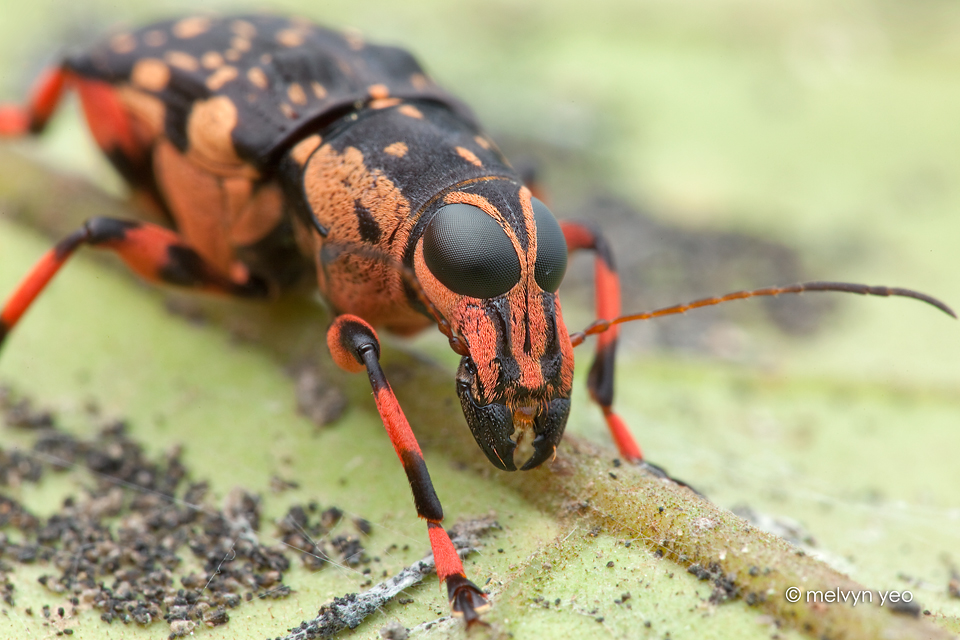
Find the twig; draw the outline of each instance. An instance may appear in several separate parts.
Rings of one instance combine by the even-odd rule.
[[[419,583],[426,577],[436,571],[433,553],[405,568],[396,575],[375,585],[363,593],[353,593],[337,598],[321,607],[318,616],[312,620],[303,622],[281,640],[311,640],[331,637],[347,628],[353,629],[360,625],[367,617],[403,591]],[[498,525],[489,517],[455,526],[450,532],[453,544],[462,559],[479,548],[479,536]]]

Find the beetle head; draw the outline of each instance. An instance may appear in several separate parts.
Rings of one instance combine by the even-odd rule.
[[[495,466],[504,470],[531,469],[552,457],[562,436],[569,412],[573,370],[572,348],[562,315],[557,291],[566,268],[567,250],[560,226],[544,204],[534,198],[526,188],[510,180],[495,179],[464,184],[446,193],[421,219],[422,234],[414,258],[415,270],[427,297],[449,324],[451,343],[462,357],[457,376],[457,390],[468,425],[481,449]]]

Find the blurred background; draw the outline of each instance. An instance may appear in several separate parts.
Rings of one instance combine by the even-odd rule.
[[[340,2],[207,2],[204,11],[269,10],[299,14],[332,26],[357,28],[371,41],[407,46],[438,82],[468,102],[508,156],[519,166],[535,167],[558,218],[595,218],[606,230],[616,249],[625,290],[625,310],[648,309],[738,289],[809,280],[839,280],[916,288],[960,307],[960,4],[946,0],[680,0]],[[960,603],[943,589],[960,547],[960,325],[920,302],[815,294],[782,301],[743,303],[625,329],[616,403],[650,457],[726,506],[740,505],[793,519],[832,563],[873,587],[926,583],[937,610],[958,616]],[[6,5],[0,28],[0,99],[20,99],[41,67],[112,28],[197,10],[198,2],[36,1]],[[90,142],[75,109],[64,109],[42,141],[16,147],[62,171],[82,173],[109,192],[122,195],[122,186]],[[591,321],[590,259],[573,259],[562,291],[567,325],[573,331]],[[580,391],[570,430],[605,442],[603,422]],[[443,340],[418,338],[418,347],[445,359]]]
[[[750,0],[605,1],[590,4],[554,2],[207,2],[204,11],[270,10],[300,14],[334,26],[358,28],[371,40],[409,47],[439,82],[470,103],[507,154],[519,165],[536,168],[558,217],[590,217],[601,221],[618,250],[629,309],[648,308],[730,290],[812,279],[852,280],[915,287],[955,302],[960,299],[955,248],[960,160],[960,89],[953,77],[960,59],[960,7],[944,0],[909,2],[874,0],[766,2]],[[960,342],[951,327],[914,303],[844,300],[829,294],[812,300],[740,305],[628,330],[625,341],[640,349],[668,347],[771,366],[897,380],[903,367],[932,385],[960,383]],[[9,100],[23,95],[38,71],[62,53],[94,40],[106,30],[197,9],[197,3],[87,2],[10,3],[0,29],[0,95]],[[91,174],[99,184],[120,194],[122,187],[90,144],[75,112],[67,111],[43,142],[43,157],[58,166]],[[566,288],[585,312],[571,314],[573,328],[590,320],[588,295],[571,290],[590,281],[588,259],[573,264]],[[742,332],[743,323],[765,321],[779,332],[808,339],[757,343],[756,328]],[[836,340],[818,336],[826,326],[840,331]]]

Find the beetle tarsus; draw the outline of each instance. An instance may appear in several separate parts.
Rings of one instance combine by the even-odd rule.
[[[465,577],[462,562],[448,534],[442,527],[443,511],[431,481],[420,447],[379,363],[379,341],[375,329],[363,319],[350,314],[342,314],[336,318],[328,331],[327,342],[334,359],[341,368],[351,372],[367,371],[377,408],[387,432],[408,479],[418,516],[427,520],[427,529],[436,564],[437,574],[446,583],[453,613],[464,617],[469,625],[479,622],[479,613],[488,605],[481,591]]]
[[[485,624],[479,615],[490,606],[483,592],[472,582],[463,575],[455,575],[447,578],[448,598],[454,615],[463,617],[468,626],[476,624]]]
[[[663,467],[646,461],[639,461],[638,464],[641,468],[649,472],[659,478],[665,479],[690,490],[700,497],[706,500],[706,496],[701,492],[691,485],[684,481],[671,476]]]

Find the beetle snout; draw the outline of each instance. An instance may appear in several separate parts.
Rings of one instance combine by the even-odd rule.
[[[565,398],[555,398],[545,403],[532,401],[516,403],[511,409],[506,403],[494,401],[481,405],[473,395],[473,371],[464,357],[457,375],[457,390],[463,412],[476,441],[493,465],[502,470],[509,471],[533,469],[552,457],[562,437],[569,413],[570,401]]]

